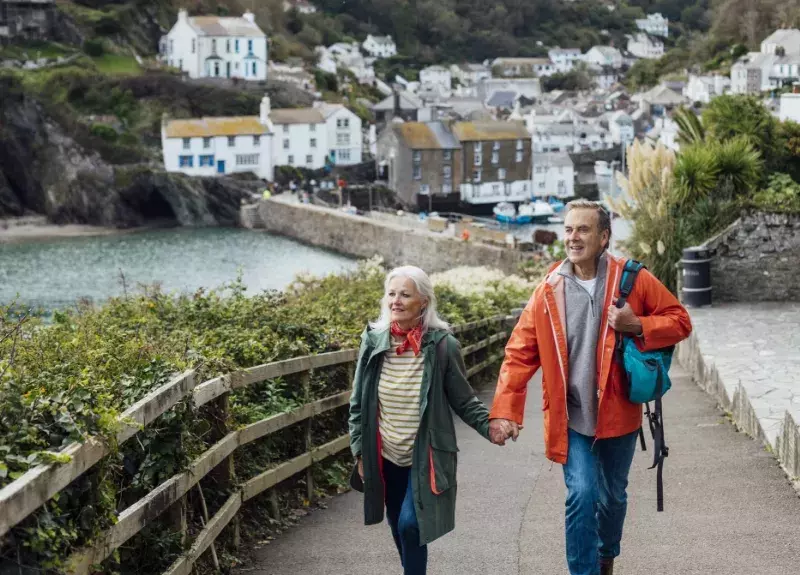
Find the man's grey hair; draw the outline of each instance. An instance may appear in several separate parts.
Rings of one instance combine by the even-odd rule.
[[[609,240],[606,248],[610,247],[612,230],[611,229],[611,219],[610,214],[606,208],[599,202],[589,200],[582,198],[568,202],[565,208],[565,214],[574,209],[589,209],[597,211],[600,232],[607,230],[609,234]]]

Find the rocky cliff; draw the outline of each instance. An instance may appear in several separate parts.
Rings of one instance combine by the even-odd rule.
[[[158,169],[157,164],[113,165],[102,159],[100,154],[82,138],[76,138],[75,130],[64,126],[46,112],[42,104],[25,92],[13,77],[0,77],[0,216],[16,216],[28,213],[44,214],[57,223],[69,222],[122,227],[136,226],[155,221],[184,225],[235,225],[241,200],[258,188],[258,183],[226,178],[190,178],[177,174],[168,174]]]

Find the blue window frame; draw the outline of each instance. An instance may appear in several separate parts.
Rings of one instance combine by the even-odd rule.
[[[179,167],[189,167],[189,168],[193,167],[193,156],[191,155],[181,155],[179,158]]]
[[[252,55],[253,49],[253,40],[248,40],[248,53],[251,53]]]
[[[199,167],[214,167],[214,155],[200,155],[199,158]]]
[[[252,75],[253,77],[257,76],[257,64],[258,63],[254,62],[252,64]]]
[[[237,38],[235,41],[235,52],[238,54],[240,50],[239,45],[239,41]]]

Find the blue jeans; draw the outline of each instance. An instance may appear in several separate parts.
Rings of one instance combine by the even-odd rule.
[[[405,575],[426,575],[427,565],[427,546],[420,546],[419,528],[414,505],[410,467],[400,467],[384,458],[383,463],[383,473],[386,486],[386,516],[400,556]]]
[[[571,575],[599,575],[599,557],[614,558],[620,554],[620,544],[627,506],[627,493],[628,477],[635,449],[638,431],[621,437],[596,440],[569,429],[568,434],[569,443],[567,461],[563,468],[567,491],[565,525],[567,561]]]

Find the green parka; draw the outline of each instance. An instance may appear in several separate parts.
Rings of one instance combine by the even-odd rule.
[[[453,335],[443,330],[430,330],[423,336],[421,352],[425,356],[420,401],[421,422],[414,446],[411,474],[415,508],[420,530],[420,544],[425,545],[454,529],[457,484],[456,475],[458,449],[451,410],[488,440],[489,411],[476,396],[468,381],[459,343]],[[351,449],[354,456],[362,456],[364,472],[364,509],[365,525],[383,522],[385,501],[384,484],[380,469],[378,387],[384,355],[390,348],[390,330],[377,331],[368,329],[363,332],[351,397],[349,424]]]

